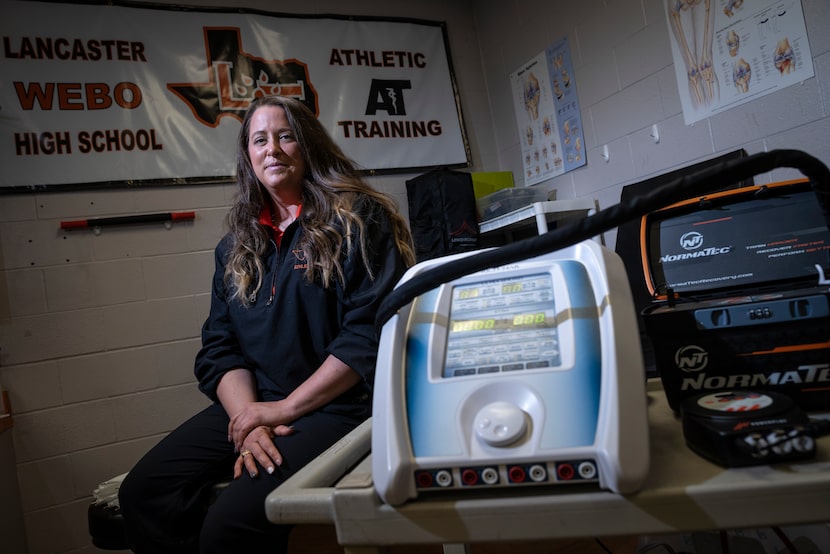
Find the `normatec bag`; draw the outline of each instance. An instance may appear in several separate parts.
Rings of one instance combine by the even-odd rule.
[[[437,257],[476,249],[478,245],[478,230],[476,206],[472,177],[469,173],[460,172],[447,169],[437,169],[406,181],[410,224],[415,246],[416,258],[418,262]]]

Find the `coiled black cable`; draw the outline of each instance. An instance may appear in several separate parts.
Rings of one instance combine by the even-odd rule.
[[[829,228],[830,224],[830,169],[816,158],[800,150],[775,150],[719,163],[669,182],[646,194],[612,206],[585,218],[547,233],[445,263],[430,269],[401,284],[382,301],[375,319],[378,330],[401,308],[407,305],[416,297],[452,280],[480,271],[532,258],[570,246],[593,237],[622,224],[680,201],[720,189],[726,183],[733,183],[776,168],[786,167],[798,169],[809,179]]]

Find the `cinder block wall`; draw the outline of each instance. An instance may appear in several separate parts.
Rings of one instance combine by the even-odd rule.
[[[124,471],[163,434],[207,403],[193,387],[192,359],[199,345],[198,332],[207,310],[213,246],[218,239],[230,189],[221,185],[195,189],[61,193],[3,197],[0,207],[0,243],[2,247],[0,353],[0,380],[9,391],[15,419],[14,442],[29,549],[32,553],[63,552],[89,544],[85,516],[92,489],[103,480]],[[98,236],[89,230],[61,232],[60,221],[105,216],[195,209],[196,221],[175,224],[168,231],[162,224],[106,229]]]
[[[589,196],[597,198],[602,208],[618,203],[621,186],[741,148],[751,154],[781,148],[801,149],[830,165],[830,18],[830,4],[824,0],[801,0],[816,77],[688,126],[684,122],[675,75],[665,9],[667,0],[582,0],[577,2],[534,0],[477,0],[475,15],[500,169],[512,170],[518,184],[523,182],[521,152],[508,76],[552,43],[566,36],[571,48],[587,154],[588,165],[539,185],[555,191],[559,199]],[[803,176],[797,170],[782,170],[756,177],[756,184]],[[650,135],[655,123],[661,140],[656,145]],[[603,145],[608,145],[609,163],[604,162],[600,154]],[[606,234],[606,243],[614,247],[616,232]],[[721,10],[726,2],[714,0],[715,9]]]
[[[231,186],[208,186],[0,196],[0,383],[9,390],[15,414],[14,442],[30,553],[92,552],[86,528],[86,512],[92,488],[103,479],[122,472],[165,433],[205,404],[192,379],[192,362],[207,304],[213,247],[222,232],[221,222],[232,195]],[[292,11],[416,17],[446,22],[475,171],[512,170],[519,186],[523,185],[519,142],[509,83],[510,73],[555,41],[567,36],[571,45],[586,142],[588,165],[538,186],[556,191],[557,198],[595,197],[604,208],[618,202],[621,186],[742,147],[751,153],[777,148],[800,148],[830,164],[830,34],[830,7],[825,0],[802,0],[817,77],[688,127],[683,123],[662,0],[494,0],[358,1],[317,0]],[[65,233],[58,229],[61,220],[173,210],[196,210],[195,222],[175,224],[171,230],[150,226],[106,230],[98,237],[88,231]],[[373,179],[374,185],[393,194],[405,212],[405,174]],[[275,9],[268,0],[194,0],[188,4]],[[799,176],[786,170],[759,177],[759,182]],[[648,136],[656,123],[662,139],[657,145]],[[611,161],[604,163],[598,153],[607,143]],[[607,244],[614,246],[613,232],[606,235]]]

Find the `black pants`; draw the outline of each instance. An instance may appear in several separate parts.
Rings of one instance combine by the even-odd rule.
[[[283,464],[270,475],[261,468],[257,477],[251,478],[247,473],[230,483],[213,503],[208,502],[213,484],[231,478],[233,465],[238,455],[228,441],[228,416],[220,405],[214,404],[193,417],[171,433],[146,454],[128,474],[120,487],[119,500],[132,550],[139,554],[193,553],[212,554],[231,554],[240,552],[277,554],[286,552],[290,527],[276,525],[266,520],[265,499],[275,488],[368,417],[371,406],[369,402],[310,414],[292,423],[296,431],[291,436],[275,438],[275,443],[283,457]]]

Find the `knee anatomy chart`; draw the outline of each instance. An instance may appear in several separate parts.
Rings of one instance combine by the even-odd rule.
[[[686,124],[692,123],[814,76],[814,72],[800,0],[665,0],[675,71]]]
[[[541,52],[510,76],[514,100],[514,108],[521,139],[525,185],[531,185],[587,164],[583,146],[583,134],[575,81],[567,39],[563,38]]]

